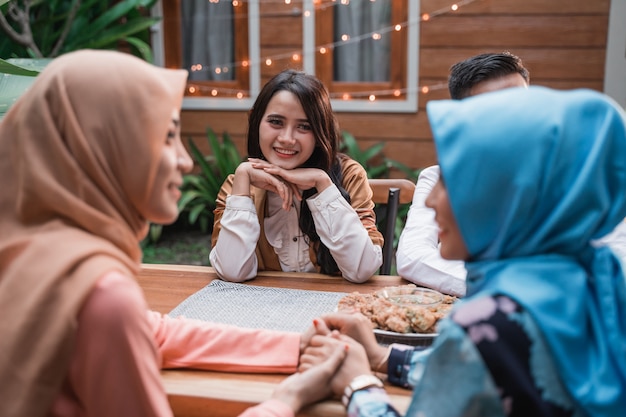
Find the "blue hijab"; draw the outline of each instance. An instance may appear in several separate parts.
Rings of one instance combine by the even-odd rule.
[[[626,280],[619,262],[610,249],[593,247],[589,241],[605,235],[626,217],[626,123],[623,110],[605,95],[589,90],[557,91],[541,87],[511,89],[480,95],[460,101],[432,101],[427,108],[442,173],[448,192],[451,207],[470,255],[467,284],[468,297],[503,293],[518,302],[534,317],[552,351],[559,373],[572,396],[590,416],[617,416],[626,413]]]

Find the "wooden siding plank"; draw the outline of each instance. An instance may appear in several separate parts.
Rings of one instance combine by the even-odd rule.
[[[259,1],[259,9],[261,17],[281,15],[300,15],[303,8],[303,0],[292,0],[289,4],[279,1]]]
[[[269,45],[273,47],[292,47],[302,49],[302,37],[303,25],[301,16],[285,16],[283,17],[266,17],[261,19],[260,42],[261,47]]]
[[[534,77],[541,79],[579,80],[602,80],[604,76],[605,48],[593,48],[589,49],[583,48],[507,48],[513,53],[519,56],[531,73],[531,81]],[[446,76],[451,65],[458,61],[479,53],[488,52],[493,52],[495,48],[429,48],[425,47],[420,50],[420,76],[431,78]],[[506,46],[497,50],[507,50]]]
[[[445,15],[422,24],[420,42],[422,47],[451,46],[479,46],[500,48],[505,44],[507,48],[522,47],[535,47],[539,48],[554,47],[597,47],[604,48],[606,44],[608,23],[608,15],[585,16],[486,16],[479,18],[471,16]]]
[[[435,148],[432,140],[395,141],[391,140],[385,140],[386,145],[383,149],[384,156],[388,158],[401,163],[407,166],[415,168],[423,168],[435,164],[437,160]],[[359,142],[363,149],[368,148],[379,141],[371,141],[366,139]],[[393,177],[404,177],[396,173]]]
[[[608,13],[610,6],[610,0],[478,0],[468,5],[463,6],[455,13],[462,14],[539,14],[543,15],[550,14],[599,14]],[[449,7],[451,3],[449,0],[421,0],[421,13],[430,13],[434,11]]]

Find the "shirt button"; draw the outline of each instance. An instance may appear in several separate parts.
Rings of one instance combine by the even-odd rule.
[[[298,238],[297,237],[293,237],[292,241],[293,239],[293,242],[297,242]]]

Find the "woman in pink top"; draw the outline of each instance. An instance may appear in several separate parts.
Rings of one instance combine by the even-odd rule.
[[[0,376],[0,406],[3,416],[172,416],[159,373],[160,368],[186,367],[237,372],[295,372],[304,341],[299,334],[246,329],[163,316],[149,310],[135,278],[141,263],[140,240],[145,236],[149,221],[165,224],[175,221],[183,174],[191,171],[192,161],[181,143],[179,113],[187,76],[186,71],[160,69],[132,56],[116,52],[87,50],[67,54],[52,61],[0,123],[0,175],[4,184],[0,199],[0,308],[5,314],[0,323]],[[277,391],[274,402],[286,399],[287,409],[304,405],[283,389]],[[326,375],[323,368],[315,373],[294,375],[293,382]]]

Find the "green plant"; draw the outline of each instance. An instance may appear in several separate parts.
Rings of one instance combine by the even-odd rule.
[[[242,159],[236,147],[229,134],[224,131],[221,143],[214,132],[209,128],[207,132],[207,140],[212,154],[205,156],[190,137],[188,141],[190,151],[200,170],[199,174],[190,174],[185,176],[182,191],[182,196],[179,202],[179,209],[182,213],[186,213],[189,224],[193,225],[198,222],[201,230],[206,233],[213,222],[213,212],[215,208],[217,195],[223,183],[229,175],[234,173]]]
[[[372,160],[376,158],[383,160],[382,153],[385,143],[378,143],[364,150],[360,149],[354,136],[348,132],[343,131],[342,134],[342,141],[340,144],[340,150],[348,155],[353,159],[361,164],[365,169],[369,178],[382,178],[388,176],[389,169],[386,163],[375,165],[372,164]]]
[[[149,62],[153,61],[152,51],[149,45],[150,29],[161,18],[149,17],[146,12],[158,0],[0,0],[0,28],[7,36],[0,37],[0,56],[4,58],[18,57],[23,58],[33,58],[54,57],[67,52],[82,49],[118,49],[123,42],[132,52]]]
[[[81,49],[117,49],[124,47],[149,62],[153,60],[152,51],[149,45],[150,27],[160,19],[144,16],[145,12],[158,0],[0,0],[0,32],[8,36],[0,36],[0,56],[6,59],[0,59],[0,119],[6,113],[14,101],[30,86],[41,69],[53,58],[63,53]]]

